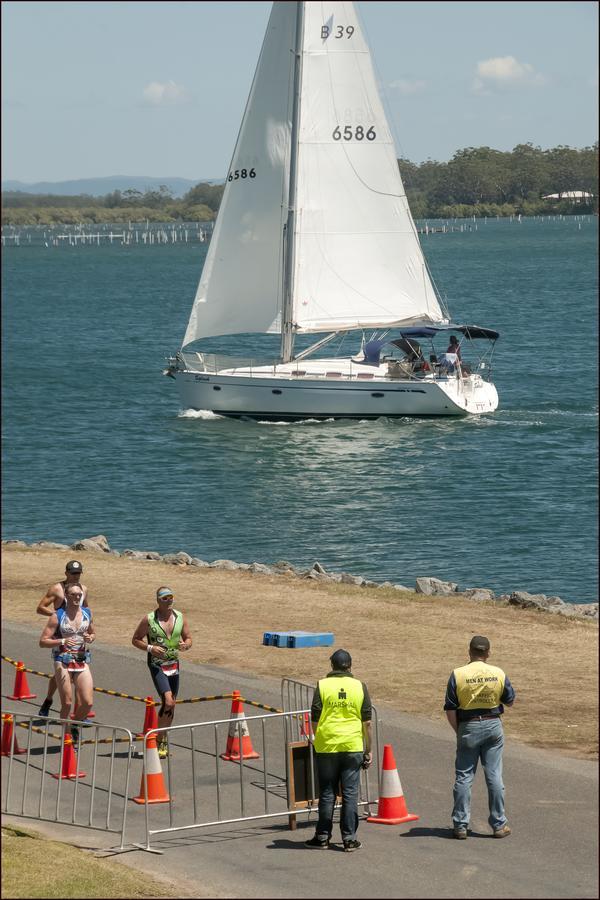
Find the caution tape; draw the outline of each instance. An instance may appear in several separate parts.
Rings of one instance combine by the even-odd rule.
[[[116,691],[97,687],[95,687],[92,689],[96,692],[103,693],[108,695],[126,699],[130,699],[136,701],[146,703],[146,698],[141,697],[134,695],[130,695],[126,693]]]
[[[180,704],[200,702],[227,699],[232,699],[233,697],[232,691],[224,694],[200,697],[196,697],[185,699],[177,699],[175,704]],[[154,704],[158,706],[158,701]]]
[[[16,722],[15,725],[22,728],[44,735],[47,733],[49,737],[62,742],[62,735],[58,735],[51,732],[46,732],[45,729],[22,722]],[[102,739],[88,739],[79,741],[80,745],[87,744],[99,744],[112,743],[114,738],[106,738]],[[127,737],[115,737],[114,742],[128,742],[131,740]],[[100,725],[96,727],[104,727]]]
[[[175,704],[183,704],[228,699],[233,699],[233,693],[229,692],[223,694],[189,698],[185,699],[177,699]],[[93,691],[124,699],[128,699],[143,703],[147,703],[147,698],[107,689],[94,686]],[[239,699],[246,704],[269,712],[280,713],[284,710],[240,697]],[[46,673],[24,667],[22,671],[50,679],[52,676]],[[1,653],[0,658],[17,667],[20,663]],[[154,701],[153,705],[158,706],[160,701]]]
[[[27,668],[23,666],[21,670],[26,672],[50,679],[52,676],[46,673],[39,671]],[[4,660],[17,667],[19,666],[19,662],[14,660],[9,657],[3,655],[0,657]]]
[[[263,704],[256,701],[248,700],[240,696],[239,700],[243,703],[267,711],[276,713],[280,713],[284,712],[284,710]]]

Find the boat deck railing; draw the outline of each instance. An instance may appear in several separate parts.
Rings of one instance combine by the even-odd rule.
[[[234,357],[223,355],[190,351],[182,351],[179,355],[188,370],[209,374],[216,374],[225,370],[231,374],[235,374],[237,370],[241,370],[246,375],[259,367],[264,375],[265,369],[270,370],[269,374],[277,374],[277,366],[282,364],[278,360]]]
[[[421,382],[425,380],[447,380],[454,377],[462,377],[460,370],[451,374],[445,373],[436,366],[429,370],[413,372],[409,364],[388,360],[383,363],[379,372],[366,371],[364,366],[357,362],[346,361],[337,368],[333,359],[323,360],[323,368],[316,367],[317,360],[311,360],[311,364],[307,365],[305,360],[283,364],[280,360],[232,357],[224,355],[204,353],[195,351],[185,351],[178,354],[177,359],[180,368],[200,374],[213,375],[222,374],[252,377],[276,376],[281,378],[332,379],[361,381],[382,380]]]

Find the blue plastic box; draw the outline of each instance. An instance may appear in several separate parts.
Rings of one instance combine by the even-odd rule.
[[[334,642],[334,637],[333,633],[327,632],[318,633],[302,632],[290,632],[288,639],[287,646],[293,648],[311,647],[332,646]]]
[[[302,631],[287,631],[285,632],[265,632],[263,635],[263,645],[270,646],[275,646],[285,648],[296,648],[322,646],[332,646],[334,642],[334,637],[333,633],[326,632],[320,633],[314,633]]]

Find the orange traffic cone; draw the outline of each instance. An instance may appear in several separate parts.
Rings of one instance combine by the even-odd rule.
[[[77,757],[73,745],[73,739],[71,734],[66,733],[64,740],[62,770],[60,774],[53,774],[52,777],[56,779],[72,779],[85,777],[87,773],[78,771],[77,762]]]
[[[384,748],[377,817],[367,817],[368,822],[394,825],[419,819],[418,815],[411,814],[407,810],[391,744],[386,744]]]
[[[135,736],[139,739],[143,739],[146,734],[151,730],[158,728],[158,716],[153,697],[145,697],[146,708],[144,722],[142,731]]]
[[[30,693],[26,677],[24,663],[18,660],[16,668],[17,669],[15,678],[14,693],[8,699],[14,700],[31,699],[36,697],[37,695]]]
[[[157,748],[156,733],[152,733],[145,739],[145,773],[142,773],[141,785],[139,795],[133,798],[133,801],[139,804],[170,802],[170,797],[165,785]],[[146,800],[145,782],[146,778],[148,787],[148,799]]]
[[[13,718],[12,714],[2,714],[2,728],[1,747],[0,756],[7,756],[27,753],[26,749],[20,749],[17,742]]]
[[[233,691],[232,700],[229,729],[225,753],[219,756],[224,760],[238,761],[241,759],[255,759],[259,758],[259,754],[253,749],[248,727],[239,691]],[[241,757],[240,754],[240,732],[242,736],[241,743]]]

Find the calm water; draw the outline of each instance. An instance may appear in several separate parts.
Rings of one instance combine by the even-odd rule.
[[[3,538],[69,542],[103,532],[115,549],[184,550],[203,559],[230,558],[243,562],[287,560],[302,566],[317,559],[327,567],[412,586],[416,576],[429,575],[502,592],[521,588],[579,602],[597,600],[597,218],[478,222],[476,231],[423,237],[425,251],[454,318],[497,328],[501,333],[495,356],[495,379],[500,395],[501,409],[484,419],[269,425],[181,414],[173,381],[160,376],[165,357],[180,346],[207,246],[198,244],[55,247],[22,245],[3,250],[4,478]],[[240,340],[239,355],[251,355],[253,347]]]

